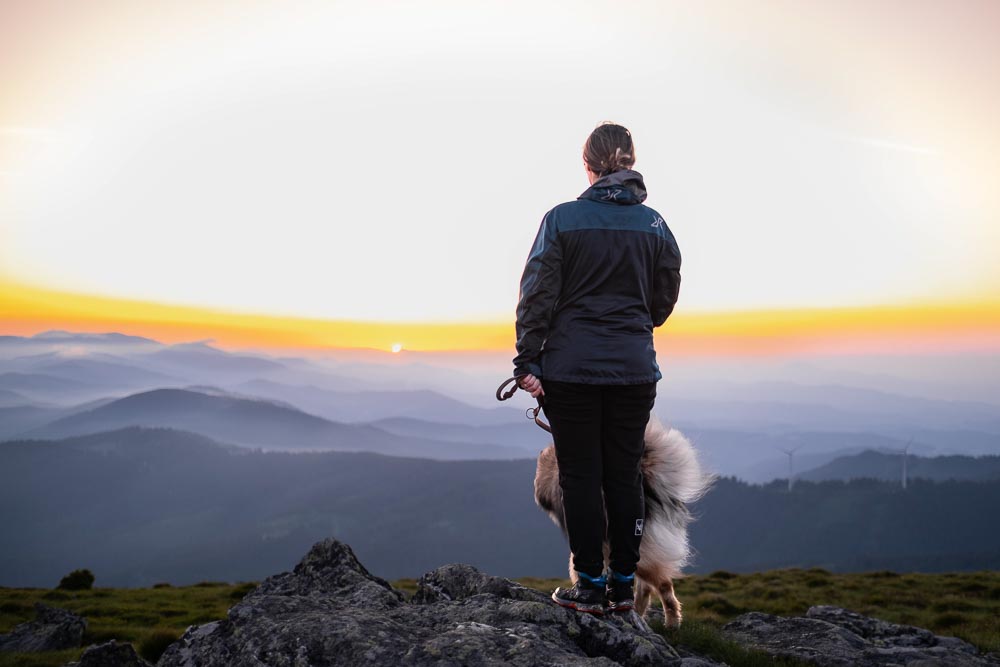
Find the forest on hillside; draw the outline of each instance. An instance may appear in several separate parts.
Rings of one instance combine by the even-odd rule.
[[[87,566],[105,586],[147,586],[162,580],[183,584],[206,579],[228,581],[253,580],[290,567],[313,542],[332,535],[350,544],[374,572],[388,578],[412,577],[449,562],[466,562],[500,576],[564,576],[568,554],[565,539],[533,500],[534,460],[439,461],[350,452],[286,453],[226,447],[203,436],[176,430],[137,427],[56,441],[10,441],[0,447],[0,586],[51,586],[68,571]],[[1000,567],[1000,531],[995,530],[995,516],[1000,507],[1000,481],[912,481],[905,491],[898,483],[872,480],[798,482],[790,493],[784,480],[761,486],[723,477],[693,509],[690,541],[695,551],[689,570],[702,573],[720,569],[741,572],[787,567],[822,567],[834,572],[871,570],[924,571],[995,569]]]

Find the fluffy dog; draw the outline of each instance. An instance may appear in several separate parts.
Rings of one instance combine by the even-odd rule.
[[[652,592],[656,593],[662,604],[667,625],[678,626],[681,621],[681,604],[674,592],[673,579],[678,578],[690,555],[686,526],[693,519],[686,505],[702,497],[716,479],[716,475],[704,472],[690,441],[678,430],[665,426],[652,414],[645,430],[645,449],[641,462],[645,503],[644,527],[635,579],[635,611],[645,617]],[[550,445],[539,453],[534,483],[535,501],[566,534],[563,499],[554,447]],[[577,576],[570,556],[569,577],[576,583]],[[604,540],[604,555],[606,567],[609,557],[609,542]]]

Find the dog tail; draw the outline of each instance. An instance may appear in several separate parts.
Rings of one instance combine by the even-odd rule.
[[[559,483],[558,465],[555,453],[554,447],[551,443],[541,451],[537,459],[536,476],[534,481],[535,501],[538,506],[544,510],[568,539],[568,534],[564,511],[563,495]]]
[[[663,425],[655,414],[651,414],[645,433],[645,451],[642,461],[644,488],[648,500],[682,507],[702,498],[716,480],[718,475],[705,471],[698,459],[697,452],[686,436],[676,429]]]

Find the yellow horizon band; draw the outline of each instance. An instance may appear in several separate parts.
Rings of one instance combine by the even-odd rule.
[[[229,349],[271,348],[391,350],[395,345],[409,351],[442,352],[514,352],[514,312],[509,321],[459,322],[373,322],[269,315],[84,294],[29,285],[6,279],[0,286],[0,320],[7,335],[29,335],[50,329],[96,332],[110,331],[152,338],[167,344],[212,339],[215,345]],[[779,355],[801,353],[841,353],[920,351],[1000,351],[1000,301],[958,301],[954,302],[797,309],[767,309],[732,311],[675,311],[665,325],[654,332],[658,352],[671,356]]]

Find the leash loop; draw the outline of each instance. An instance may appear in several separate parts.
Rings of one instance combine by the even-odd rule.
[[[544,430],[549,433],[551,433],[551,427],[541,419],[538,415],[542,407],[540,402],[539,405],[534,408],[528,408],[526,411],[526,417],[530,419],[533,418],[535,423]]]
[[[517,377],[515,376],[504,381],[498,388],[496,392],[496,397],[498,401],[502,401],[507,400],[513,396],[520,387],[517,381]],[[551,427],[540,418],[539,414],[543,406],[542,398],[540,396],[536,398],[538,405],[533,408],[527,408],[525,414],[526,419],[533,419],[535,424],[547,432],[551,433]],[[505,392],[505,387],[513,382],[512,388]]]

